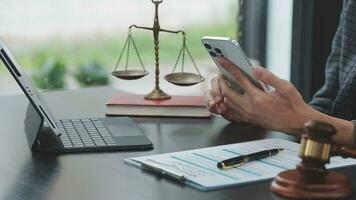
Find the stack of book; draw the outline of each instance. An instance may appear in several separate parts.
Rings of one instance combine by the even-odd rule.
[[[107,109],[106,116],[147,116],[170,117],[194,117],[207,118],[211,116],[211,113],[207,110],[205,101],[202,96],[172,96],[172,98],[168,100],[148,100],[144,99],[144,95],[140,95],[128,93],[118,93],[109,99],[107,103]]]

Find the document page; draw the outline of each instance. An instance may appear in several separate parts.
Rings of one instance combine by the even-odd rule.
[[[191,185],[201,189],[215,189],[235,185],[274,178],[280,172],[287,170],[296,168],[296,165],[302,160],[298,157],[299,149],[299,144],[285,140],[279,139],[266,139],[256,141],[227,145],[192,150],[172,153],[163,154],[141,157],[131,158],[127,161],[136,163],[138,165],[144,163],[148,165],[177,175],[184,178]],[[217,163],[229,158],[265,150],[273,149],[274,148],[283,148],[284,150],[277,155],[260,160],[249,162],[246,164],[235,168],[224,170],[218,168]],[[356,164],[356,160],[351,158],[345,159],[338,157],[332,157],[326,168],[334,168]]]

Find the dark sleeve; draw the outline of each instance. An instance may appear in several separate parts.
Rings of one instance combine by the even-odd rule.
[[[325,73],[325,82],[322,88],[318,90],[309,104],[314,108],[326,114],[330,114],[331,110],[333,104],[338,91],[339,91],[339,71],[341,60],[340,61],[341,47],[341,42],[343,30],[343,19],[344,17],[342,12],[341,14],[340,21],[335,35],[332,44],[332,49],[327,61]]]

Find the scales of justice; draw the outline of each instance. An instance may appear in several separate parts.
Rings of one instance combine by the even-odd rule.
[[[155,6],[155,10],[154,21],[153,27],[148,27],[138,26],[134,24],[129,27],[128,31],[128,35],[125,43],[121,53],[115,66],[114,70],[111,74],[116,77],[120,79],[127,80],[134,80],[142,78],[148,74],[141,58],[137,47],[135,43],[133,38],[132,33],[133,28],[139,29],[148,30],[153,32],[154,44],[155,66],[155,87],[152,92],[151,92],[145,96],[145,100],[162,100],[169,99],[172,97],[159,88],[159,79],[160,71],[159,66],[160,62],[159,53],[159,36],[160,32],[163,32],[177,34],[182,34],[183,40],[182,46],[179,53],[178,57],[173,69],[172,73],[165,75],[165,80],[175,85],[182,86],[189,86],[197,84],[204,81],[204,77],[203,77],[198,69],[194,60],[186,44],[186,33],[181,30],[173,31],[175,30],[168,30],[160,28],[158,13],[158,9],[159,5],[164,1],[162,0],[151,0]],[[129,69],[128,65],[130,54],[130,49],[132,44],[141,66],[141,69]],[[195,68],[197,73],[184,72],[184,67],[185,63],[186,55],[188,55]],[[122,58],[126,54],[125,68],[121,70],[118,69]],[[176,72],[177,67],[180,60],[181,60],[181,68],[180,72]]]

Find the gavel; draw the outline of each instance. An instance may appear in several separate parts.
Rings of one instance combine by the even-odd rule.
[[[332,136],[336,134],[336,129],[331,125],[327,123],[316,121],[309,121],[304,124],[305,130],[305,134],[302,135],[299,156],[303,160],[298,164],[296,169],[282,172],[271,182],[271,191],[280,196],[295,199],[341,199],[350,196],[352,193],[351,185],[346,176],[340,173],[332,171],[328,171],[325,166],[330,160],[330,156],[339,155],[345,157],[355,157],[355,151],[345,148],[341,148],[333,146],[331,140]]]

